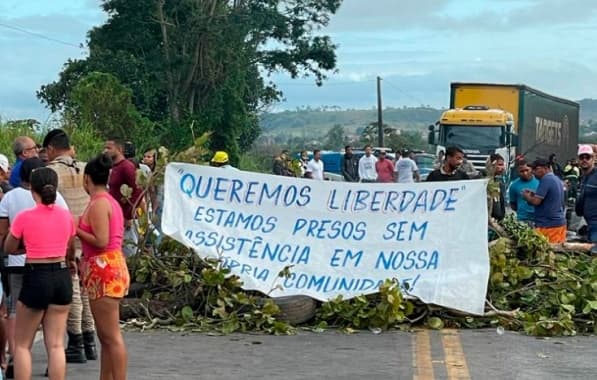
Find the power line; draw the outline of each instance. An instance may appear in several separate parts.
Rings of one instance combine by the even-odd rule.
[[[371,80],[354,81],[334,82],[328,81],[324,81],[322,85],[322,87],[328,86],[343,85],[357,85],[359,84],[375,82],[377,80],[373,79],[369,79]],[[288,82],[276,82],[274,81],[275,84],[281,86],[315,86],[315,83]]]
[[[418,103],[420,104],[418,105],[423,105],[426,104],[419,99],[409,94],[403,90],[401,89],[396,85],[394,85],[386,79],[384,77],[384,83],[385,83],[395,90],[399,91],[401,93],[405,96]]]
[[[42,39],[57,43],[64,45],[81,49],[85,48],[83,44],[78,45],[51,37],[39,33],[33,32],[23,28],[11,25],[0,23],[0,26],[9,29],[23,33]]]

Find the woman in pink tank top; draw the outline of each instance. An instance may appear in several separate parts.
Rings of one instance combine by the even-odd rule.
[[[95,320],[99,340],[101,344],[101,378],[109,378],[115,380],[126,380],[127,358],[127,350],[120,330],[119,319],[119,302],[127,294],[130,280],[125,258],[121,250],[124,231],[124,220],[121,207],[108,192],[107,187],[112,161],[107,155],[100,155],[87,163],[84,172],[84,186],[90,197],[89,205],[79,220],[77,235],[81,240],[83,253],[81,269],[81,278],[89,296],[91,310]]]

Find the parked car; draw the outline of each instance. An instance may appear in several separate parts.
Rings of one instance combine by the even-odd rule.
[[[434,170],[434,163],[436,158],[434,155],[427,153],[415,153],[414,159],[417,165],[419,170],[420,180],[425,181],[429,173]]]

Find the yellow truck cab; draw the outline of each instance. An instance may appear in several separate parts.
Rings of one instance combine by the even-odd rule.
[[[429,126],[428,143],[436,146],[436,154],[450,146],[456,146],[462,149],[469,160],[477,170],[484,170],[487,159],[492,153],[498,153],[504,158],[508,166],[513,163],[516,156],[521,155],[532,161],[539,157],[546,158],[555,153],[562,161],[575,156],[578,142],[579,130],[579,103],[553,96],[525,85],[514,84],[464,83],[451,83],[450,109],[444,112],[437,124]]]
[[[446,111],[442,114],[439,122],[440,126],[440,138],[444,146],[461,146],[468,159],[477,170],[485,168],[487,157],[493,153],[499,153],[506,158],[510,155],[508,146],[511,138],[516,133],[513,115],[509,112],[498,109],[492,109],[487,106],[479,105],[471,105],[463,108],[459,108]]]

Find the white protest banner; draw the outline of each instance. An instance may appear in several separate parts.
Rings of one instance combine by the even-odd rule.
[[[486,180],[449,182],[398,184],[346,183],[292,178],[172,162],[167,166],[165,178],[165,199],[162,226],[164,232],[204,257],[222,257],[225,265],[244,282],[244,288],[269,293],[274,283],[283,285],[283,290],[275,289],[271,296],[304,294],[325,301],[340,294],[346,298],[377,292],[380,283],[389,278],[398,278],[407,291],[423,301],[475,314],[483,314],[489,271],[487,231]],[[277,278],[279,271],[292,264],[290,278]]]

